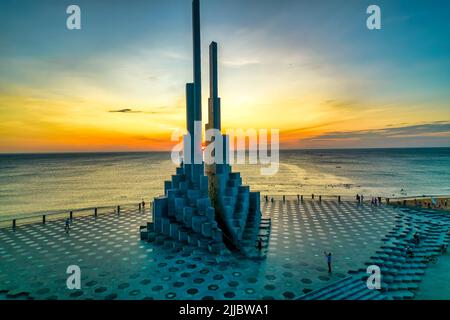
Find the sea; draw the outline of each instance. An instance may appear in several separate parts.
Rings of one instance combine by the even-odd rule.
[[[163,181],[171,178],[175,171],[176,165],[172,162],[170,153],[160,152],[140,152],[138,153],[71,153],[39,154],[0,154],[0,220],[26,216],[34,213],[55,212],[93,207],[110,206],[148,201],[163,193]],[[430,195],[450,195],[450,148],[410,148],[402,149],[281,150],[279,156],[279,163],[271,164],[279,167],[275,175],[264,175],[261,169],[269,165],[247,163],[234,165],[232,170],[240,172],[244,182],[254,191],[260,191],[262,195],[271,195],[276,196],[296,194],[353,197],[357,194],[364,194],[367,200],[370,196],[395,197]]]

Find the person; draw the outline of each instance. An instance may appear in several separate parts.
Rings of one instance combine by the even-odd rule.
[[[142,198],[142,207],[145,208],[145,202]]]
[[[356,196],[356,200],[359,205],[360,202],[360,197],[358,193]]]
[[[331,263],[332,259],[332,255],[330,251],[328,254],[325,250],[324,253],[324,254],[327,260],[328,268],[328,273],[331,273],[332,271]]]
[[[261,237],[258,239],[257,246],[259,250],[262,250],[263,242],[262,238]]]
[[[361,203],[365,202],[364,201],[364,196],[365,195],[361,194],[360,199],[361,199]]]
[[[414,257],[413,251],[412,250],[410,246],[407,246],[406,249],[406,253],[407,257],[411,257],[410,258]]]
[[[378,205],[380,206],[382,202],[382,198],[380,197],[378,197]]]
[[[69,233],[70,229],[70,220],[68,217],[65,222],[65,232],[68,233]]]
[[[420,237],[418,233],[419,232],[415,232],[413,236],[413,242],[417,244],[421,243],[420,242]]]

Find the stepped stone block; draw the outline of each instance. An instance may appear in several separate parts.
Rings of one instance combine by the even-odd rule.
[[[178,223],[174,223],[174,222],[170,224],[170,236],[175,239],[177,238],[180,226]]]
[[[166,181],[165,180],[164,185],[165,194],[167,194],[167,190],[172,189],[172,185],[171,181]]]
[[[198,241],[198,247],[202,249],[206,249],[206,250],[208,249],[209,241],[208,239],[204,238],[200,238]]]
[[[198,215],[192,217],[192,228],[195,232],[200,233],[202,232],[202,225],[205,221],[206,223],[206,218],[207,217]]]
[[[208,207],[206,211],[206,216],[208,221],[212,222],[215,221],[215,209],[212,207]]]
[[[220,252],[222,248],[221,244],[217,243],[211,243],[208,245],[208,249],[211,253],[215,253],[216,254],[220,253]]]
[[[157,217],[158,218],[163,217],[167,209],[167,198],[163,196],[164,197],[159,197],[154,199],[153,210],[153,221],[155,221]]]
[[[187,198],[188,198],[190,202],[194,202],[198,199],[200,198],[200,191],[198,190],[192,189],[188,189],[187,192]]]
[[[196,246],[198,245],[198,241],[200,237],[199,236],[198,234],[193,232],[189,232],[188,235],[188,244]]]
[[[178,175],[182,175],[184,174],[184,170],[183,167],[177,167],[176,170],[176,174]]]
[[[186,229],[182,228],[181,227],[178,231],[178,241],[185,242],[187,242],[188,238],[188,231]]]
[[[203,236],[210,238],[212,237],[213,224],[207,222],[202,224],[202,228],[201,232]]]
[[[218,229],[213,229],[212,234],[212,238],[213,240],[218,242],[222,242],[223,238],[222,230],[221,230],[217,228]]]
[[[164,218],[161,218],[162,230],[162,234],[166,235],[170,235],[170,219],[166,217],[162,217]]]
[[[249,186],[244,186],[240,185],[238,189],[239,189],[239,193],[243,193],[248,194],[250,191]]]
[[[184,207],[183,210],[183,221],[186,225],[191,226],[192,226],[192,222],[193,208],[191,207]]]
[[[210,202],[209,198],[199,198],[201,199],[197,199],[196,206],[199,210],[204,211],[206,211],[207,208],[211,206],[211,200]]]

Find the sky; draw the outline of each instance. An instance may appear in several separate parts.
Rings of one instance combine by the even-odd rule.
[[[211,41],[219,42],[219,93],[222,104],[222,129],[280,129],[281,148],[348,148],[450,146],[450,2],[417,0],[400,1],[330,0],[317,1],[285,0],[202,0],[201,5],[203,100],[203,120],[207,121],[208,78],[208,46]],[[173,130],[185,128],[185,83],[192,82],[191,0],[137,0],[129,1],[107,0],[1,0],[0,5],[0,152],[53,152],[169,150],[177,143],[170,140]],[[381,10],[381,31],[366,28],[367,6],[377,4]],[[68,30],[66,7],[76,3],[81,9],[81,30]]]

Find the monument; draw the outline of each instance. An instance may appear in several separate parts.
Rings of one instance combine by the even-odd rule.
[[[239,172],[233,172],[229,162],[229,136],[221,134],[221,103],[218,93],[218,61],[217,42],[212,42],[209,47],[210,69],[210,96],[208,102],[208,122],[205,127],[207,131],[213,129],[220,134],[207,138],[207,146],[214,141],[213,157],[215,161],[211,164],[204,164],[201,140],[201,123],[202,119],[201,104],[201,59],[200,14],[199,0],[193,0],[192,5],[193,31],[193,74],[194,82],[186,84],[186,104],[187,134],[183,137],[184,141],[183,160],[170,181],[164,182],[164,195],[154,199],[152,211],[153,221],[141,230],[141,239],[150,241],[170,239],[173,246],[182,246],[187,245],[207,250],[212,253],[224,253],[230,250],[239,251],[249,257],[261,255],[256,248],[261,221],[260,202],[260,192],[250,192],[249,186],[244,186]]]

